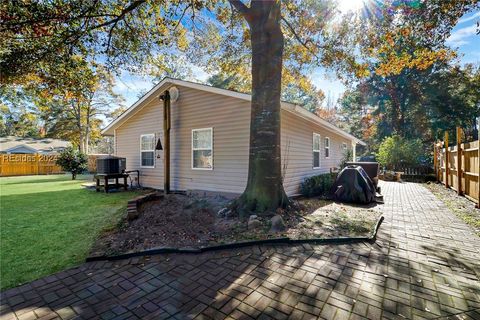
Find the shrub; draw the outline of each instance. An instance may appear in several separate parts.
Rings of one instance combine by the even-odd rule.
[[[64,171],[71,172],[72,176],[72,180],[75,180],[77,175],[87,170],[88,164],[88,159],[87,155],[76,150],[72,147],[68,147],[62,151],[56,161],[57,165],[61,166]]]
[[[336,177],[336,173],[327,173],[319,175],[310,177],[306,179],[302,183],[300,187],[301,194],[307,197],[318,196],[327,196],[334,182]]]
[[[423,153],[423,147],[421,141],[417,139],[409,140],[393,134],[393,136],[385,138],[380,145],[377,155],[377,159],[381,164],[389,169],[403,164],[412,165],[418,164]]]
[[[343,152],[343,153],[341,161],[339,164],[340,169],[342,169],[346,167],[346,164],[347,162],[356,161],[356,159],[353,159],[353,150],[349,149],[348,149]]]

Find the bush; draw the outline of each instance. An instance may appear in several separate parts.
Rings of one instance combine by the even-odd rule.
[[[310,177],[306,179],[302,183],[300,187],[300,193],[306,197],[319,196],[327,196],[334,182],[336,177],[336,173],[327,173],[319,175]]]
[[[76,150],[72,147],[68,147],[62,151],[59,156],[56,162],[57,165],[61,166],[64,171],[71,172],[72,176],[72,180],[75,180],[77,175],[87,170],[88,164],[88,159],[87,155]]]
[[[423,155],[423,147],[421,142],[419,139],[409,140],[393,134],[393,136],[385,138],[380,145],[377,155],[377,160],[385,167],[392,169],[397,166],[404,165],[415,165],[419,164],[421,156]]]
[[[355,163],[356,159],[353,159],[353,151],[352,149],[348,149],[343,152],[341,163],[340,161],[339,165],[340,169],[342,169],[346,167],[346,163],[349,162],[354,161]]]

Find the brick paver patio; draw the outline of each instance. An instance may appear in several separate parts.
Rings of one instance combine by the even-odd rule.
[[[421,185],[408,183],[382,183],[386,203],[380,207],[385,217],[375,244],[366,243],[337,245],[261,246],[196,255],[190,254],[175,254],[108,262],[89,263],[1,293],[1,319],[51,319],[55,318],[152,319],[248,319],[252,318],[267,319],[438,319],[480,319],[480,239],[474,235],[471,229],[449,211],[447,207]]]

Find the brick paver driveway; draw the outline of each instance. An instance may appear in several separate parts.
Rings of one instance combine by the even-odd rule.
[[[261,246],[196,255],[165,255],[114,262],[89,263],[2,293],[1,308],[2,319],[103,318],[131,319],[138,318],[211,319],[247,319],[251,318],[274,319],[312,319],[316,318],[333,319],[412,319],[449,317],[453,319],[480,319],[480,239],[427,190],[418,184],[382,183],[386,203],[379,208],[384,211],[385,219],[375,244],[363,243],[343,245]]]

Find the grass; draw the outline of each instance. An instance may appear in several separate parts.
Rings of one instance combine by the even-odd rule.
[[[88,176],[80,176],[73,182],[68,174],[47,176],[4,177],[0,179],[0,286],[3,290],[59,271],[82,263],[86,257],[96,237],[105,229],[110,228],[117,223],[125,211],[127,200],[138,194],[133,192],[124,192],[104,194],[85,189],[81,185]]]

